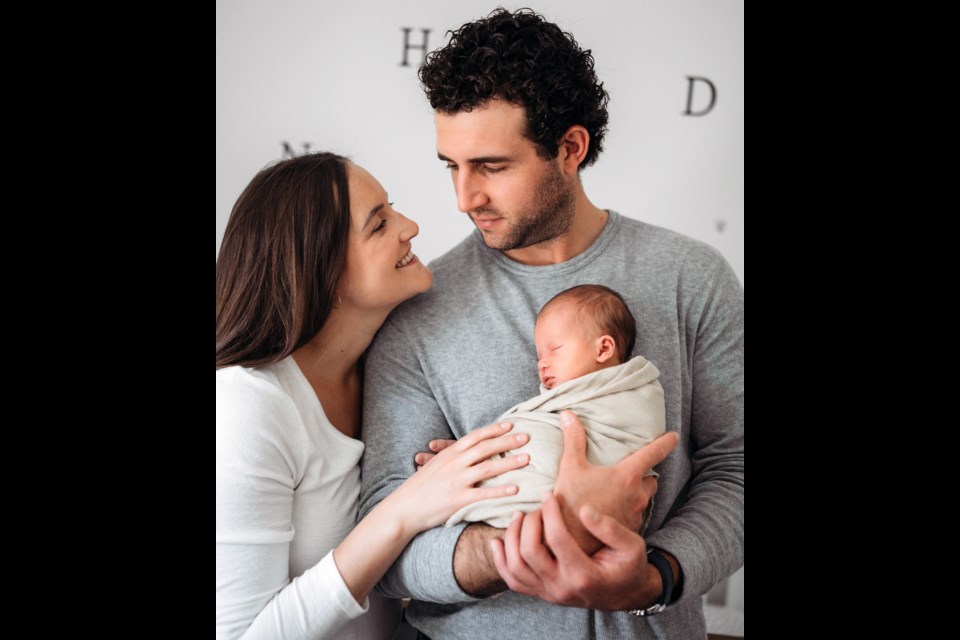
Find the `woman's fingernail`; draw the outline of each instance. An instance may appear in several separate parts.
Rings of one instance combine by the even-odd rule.
[[[508,422],[502,422],[501,424],[500,422],[500,427],[504,430],[508,430],[512,425]]]
[[[563,428],[570,425],[572,421],[570,415],[568,411],[563,411],[560,416],[560,423]]]

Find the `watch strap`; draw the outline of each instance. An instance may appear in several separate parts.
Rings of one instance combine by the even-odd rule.
[[[654,548],[650,548],[647,552],[647,561],[656,568],[660,574],[663,588],[660,595],[654,604],[644,609],[639,609],[631,610],[627,613],[643,617],[657,614],[666,609],[668,603],[672,602],[672,597],[674,589],[674,580],[672,568],[661,550]]]

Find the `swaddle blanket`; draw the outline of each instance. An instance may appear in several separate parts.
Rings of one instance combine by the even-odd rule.
[[[659,382],[659,370],[642,356],[636,356],[625,363],[597,371],[566,382],[548,391],[541,385],[541,394],[509,409],[498,421],[508,421],[514,424],[513,433],[528,433],[530,438],[527,444],[504,455],[527,453],[531,457],[528,465],[483,482],[482,486],[518,485],[520,491],[516,495],[477,502],[460,509],[445,523],[447,527],[462,521],[476,522],[482,521],[499,528],[506,528],[512,513],[518,510],[528,513],[540,507],[542,493],[553,490],[562,450],[562,435],[559,412],[568,409],[577,414],[585,428],[587,437],[587,459],[594,465],[613,465],[665,432],[665,408],[663,390]]]

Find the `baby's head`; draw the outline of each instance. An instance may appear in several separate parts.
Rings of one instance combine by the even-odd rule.
[[[545,388],[551,389],[564,382],[601,369],[621,364],[630,358],[636,338],[636,326],[634,318],[621,296],[603,285],[579,285],[559,293],[545,304],[539,312],[535,325],[534,336],[538,359],[539,378]]]

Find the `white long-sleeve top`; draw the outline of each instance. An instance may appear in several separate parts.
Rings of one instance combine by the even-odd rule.
[[[347,640],[390,639],[400,618],[399,602],[372,593],[361,607],[347,589],[333,559],[332,551],[355,525],[360,485],[359,461],[365,445],[339,432],[328,420],[312,388],[291,356],[276,364],[256,369],[233,367],[217,370],[216,445],[217,514],[216,519],[217,638],[282,639],[342,638]]]

